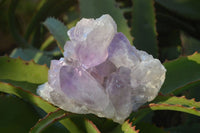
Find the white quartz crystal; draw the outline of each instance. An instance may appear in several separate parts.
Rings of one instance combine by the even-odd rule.
[[[116,122],[121,123],[129,116],[132,111],[136,111],[143,104],[154,99],[157,95],[165,79],[166,70],[159,60],[154,58],[150,55],[143,51],[138,50],[133,46],[131,46],[127,38],[121,33],[117,33],[116,25],[112,18],[108,15],[104,15],[96,20],[92,19],[86,19],[84,18],[78,22],[76,26],[69,30],[68,33],[70,40],[66,44],[64,48],[64,57],[59,60],[53,60],[52,59],[48,77],[48,82],[38,87],[37,92],[41,97],[64,110],[76,113],[83,114],[93,113],[100,117],[105,117],[111,119]]]

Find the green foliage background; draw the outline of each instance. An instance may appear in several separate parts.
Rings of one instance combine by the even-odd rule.
[[[198,133],[200,130],[200,56],[199,52],[200,50],[200,0],[58,0],[0,0],[0,132],[5,133],[25,133],[29,132],[62,133],[68,132],[75,133],[138,133],[136,132],[145,133],[163,133],[167,132],[178,133]],[[59,59],[62,55],[63,49],[66,39],[68,41],[67,30],[74,26],[82,17],[91,18],[97,18],[103,14],[110,14],[116,22],[118,26],[118,31],[124,33],[132,44],[139,49],[144,50],[151,54],[162,62],[167,69],[166,80],[155,100],[142,106],[137,112],[133,112],[124,124],[121,125],[104,118],[99,118],[94,115],[83,115],[75,114],[61,110],[37,96],[36,91],[37,86],[47,81],[48,69],[51,59]]]

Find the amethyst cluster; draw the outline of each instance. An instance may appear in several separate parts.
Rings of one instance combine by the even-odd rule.
[[[76,26],[70,29],[68,33],[70,40],[66,42],[64,49],[64,57],[59,60],[53,60],[52,59],[48,77],[48,82],[38,87],[37,92],[41,97],[55,105],[67,111],[82,114],[93,113],[100,117],[104,117],[112,119],[116,122],[121,123],[129,116],[132,111],[136,111],[142,104],[155,98],[165,79],[165,69],[159,60],[155,59],[150,55],[143,51],[138,50],[133,46],[131,46],[127,38],[122,33],[118,33],[116,24],[110,15],[104,15],[97,19],[86,19],[84,18],[79,21]]]

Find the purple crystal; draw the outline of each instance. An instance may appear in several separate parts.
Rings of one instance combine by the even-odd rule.
[[[127,116],[125,115],[131,113],[133,104],[131,102],[132,97],[131,90],[130,76],[131,70],[125,67],[120,67],[118,70],[110,75],[107,81],[106,87],[106,91],[109,96],[110,99],[115,108],[118,115],[122,117]],[[127,117],[123,118],[125,119]]]
[[[121,33],[117,33],[116,25],[112,18],[108,15],[104,15],[96,20],[92,19],[81,19],[76,26],[70,29],[68,33],[70,41],[67,41],[64,47],[64,57],[59,60],[53,60],[49,71],[48,82],[38,88],[37,93],[42,97],[53,104],[67,111],[83,114],[92,113],[102,117],[113,119],[116,122],[121,123],[130,115],[131,111],[135,111],[146,102],[153,100],[156,96],[164,81],[165,77],[165,69],[159,60],[155,59],[150,55],[143,51],[138,50],[133,46],[131,46],[127,38]]]
[[[138,56],[137,57],[137,53],[135,47],[131,46],[130,43],[126,37],[121,33],[117,33],[114,37],[110,45],[109,46],[109,57],[108,57],[110,61],[114,64],[115,64],[116,67],[125,66],[127,67],[131,67],[137,64],[138,62],[139,64],[139,60],[140,60]]]
[[[94,67],[87,70],[102,86],[105,86],[105,81],[111,73],[116,71],[116,68],[114,64],[108,60],[106,60],[106,61],[102,63],[97,66]]]
[[[68,31],[68,34],[71,40],[71,42],[67,42],[65,49],[66,53],[64,54],[66,58],[70,58],[66,55],[72,55],[71,52],[72,51],[76,53],[77,60],[82,64],[85,69],[87,69],[91,67],[93,67],[100,64],[106,60],[108,55],[108,47],[114,36],[117,32],[116,27],[116,25],[112,18],[108,15],[104,15],[96,20],[92,19],[83,19],[77,23],[76,27],[74,27]],[[73,47],[74,49],[69,45],[73,42]]]
[[[54,88],[60,88],[59,76],[59,72],[62,66],[66,65],[66,63],[65,63],[63,58],[59,59],[61,60],[52,60],[51,63],[50,69],[48,73],[48,83]]]
[[[68,97],[72,99],[76,102],[94,110],[99,111],[103,110],[107,105],[109,100],[104,91],[103,87],[86,71],[82,68],[81,67],[67,66],[63,66],[60,70],[60,85],[61,89],[65,94]]]

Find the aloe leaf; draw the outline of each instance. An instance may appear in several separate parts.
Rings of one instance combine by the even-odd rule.
[[[47,18],[43,24],[45,25],[57,41],[58,43],[58,45],[62,52],[64,51],[63,49],[65,44],[68,39],[67,31],[67,27],[61,22],[58,20],[54,18],[50,17],[51,18]]]
[[[17,81],[23,81],[32,83],[39,84],[43,83],[47,81],[48,69],[46,66],[39,65],[35,63],[32,61],[23,61],[23,60],[19,58],[15,59],[5,56],[1,57],[0,58],[0,79],[7,79]]]
[[[16,87],[19,87],[24,89],[25,90],[29,91],[34,94],[36,94],[36,89],[37,89],[39,84],[35,84],[27,82],[20,81],[16,81],[10,80],[1,79],[0,81],[6,83],[8,83]]]
[[[45,50],[53,41],[54,43],[54,37],[53,36],[49,36],[41,45],[40,50]]]
[[[200,1],[198,0],[155,0],[155,1],[163,6],[168,9],[187,18],[194,19],[198,19],[199,21],[200,17],[200,13],[199,15],[200,9]]]
[[[183,88],[194,83],[196,83],[200,81],[200,54],[198,53],[193,54],[193,55],[185,57],[181,57],[177,59],[172,61],[168,61],[164,63],[165,68],[167,69],[166,78],[166,79],[161,89],[161,92],[164,94],[173,93],[177,90],[179,90],[179,92],[181,92],[180,90],[186,90]]]
[[[56,110],[57,108],[52,105],[44,100],[40,97],[34,94],[29,91],[26,90],[19,87],[16,87],[8,83],[0,82],[0,92],[2,92],[15,95],[18,97],[22,98],[33,104],[34,104],[42,109],[46,112],[52,112]]]
[[[19,57],[24,60],[28,61],[33,59],[37,64],[42,64],[40,65],[47,64],[45,65],[50,66],[50,63],[51,57],[46,55],[44,52],[34,49],[25,49],[17,48],[15,49],[14,49],[10,55],[10,57],[15,58]]]
[[[39,116],[35,113],[33,108],[26,102],[18,98],[11,95],[8,95],[0,94],[0,108],[1,106],[0,113],[0,131],[3,133],[25,133],[25,132],[27,133],[32,126],[36,123],[39,118]]]
[[[40,26],[41,21],[42,21],[48,16],[52,13],[52,10],[56,10],[54,8],[57,3],[59,3],[59,2],[52,0],[41,0],[39,4],[38,5],[37,11],[32,18],[32,19],[29,25],[28,26],[27,30],[25,34],[25,39],[28,40],[29,40],[29,38],[32,33],[35,29],[35,28]],[[49,7],[52,7],[50,12]]]
[[[22,47],[27,47],[28,45],[24,38],[22,38],[22,37],[19,33],[16,25],[15,18],[15,11],[19,1],[17,0],[11,0],[10,5],[8,11],[8,22],[11,33],[16,41],[17,41],[17,44]]]
[[[2,92],[15,95],[18,97],[22,98],[27,101],[37,106],[43,110],[48,113],[56,111],[57,108],[51,104],[44,100],[40,97],[34,94],[29,91],[26,90],[19,87],[16,87],[10,84],[2,82],[0,82],[0,92]],[[79,130],[75,124],[69,119],[64,119],[59,122],[64,125],[70,132],[78,131],[79,131]],[[76,132],[78,133],[80,132]]]
[[[174,127],[167,128],[166,130],[171,133],[179,133],[177,132],[182,133],[198,133],[200,129],[199,123],[197,121],[196,123],[186,124],[188,125],[185,124]]]
[[[189,55],[194,53],[195,52],[200,52],[200,41],[188,35],[183,32],[181,32],[181,38],[183,49],[183,54],[185,55]]]
[[[156,99],[152,101],[152,103],[159,104],[165,104],[176,105],[180,105],[185,107],[189,107],[195,109],[197,109],[197,111],[199,110],[200,112],[200,102],[196,102],[195,99],[186,99],[186,97],[184,96],[179,97],[168,95],[170,96],[166,95],[167,96],[159,94],[156,98]]]
[[[133,124],[128,122],[130,121],[125,121],[122,125],[122,131],[125,133],[139,133],[139,130],[136,130],[136,127],[131,125]]]
[[[75,114],[69,113],[63,110],[59,109],[55,110],[57,111],[51,112],[44,117],[44,118],[39,120],[35,125],[32,129],[31,127],[30,133],[37,133],[42,131],[47,128],[54,123],[63,119],[68,118],[72,118],[76,115]],[[100,132],[97,128],[93,123],[92,121],[85,119],[84,122],[85,122],[85,126],[87,133],[100,133]],[[80,132],[79,130],[75,129],[72,131],[76,133]]]
[[[200,96],[199,95],[200,91],[199,87],[200,89],[200,82],[195,82],[197,83],[194,83],[183,88],[187,89],[187,92],[186,90],[185,95],[188,97],[186,98],[192,99],[190,98],[195,98],[196,101],[200,101]],[[175,91],[175,94],[177,92],[179,95],[179,92],[178,91]]]
[[[161,128],[159,128],[156,126],[152,124],[148,123],[142,123],[144,122],[136,124],[136,127],[140,129],[140,133],[168,133],[168,132]]]
[[[80,129],[84,132],[102,132],[102,133],[112,131],[118,124],[113,122],[112,120],[107,120],[109,119],[99,117],[93,114],[86,114],[82,115],[79,115],[79,117],[73,117],[72,120],[79,128]]]
[[[49,9],[48,8],[53,6],[55,3],[55,1],[51,0],[41,0],[39,4],[38,5],[37,13],[33,16],[31,22],[29,24],[25,34],[25,39],[28,40],[29,40],[29,38],[32,33],[36,27],[40,26],[40,22],[45,19],[46,16],[47,18],[47,14],[49,13],[47,13]]]
[[[127,38],[128,38],[132,45],[132,41],[133,39],[130,33],[130,28],[129,28],[121,10],[117,7],[116,8],[116,4],[114,0],[80,0],[79,3],[80,10],[81,16],[81,17],[92,18],[97,18],[101,16],[103,14],[107,14],[111,15],[117,24],[118,30],[120,32],[124,33]]]
[[[174,21],[169,19],[166,14],[166,17],[161,14],[162,13],[157,13],[157,30],[159,34],[158,36],[159,48],[159,58],[163,63],[166,60],[171,60],[176,59],[180,56],[182,51],[180,35],[180,31],[174,28],[175,26],[173,28],[172,24],[170,24],[173,23],[174,25]],[[164,23],[168,20],[171,22],[172,23]],[[179,25],[180,27],[180,24],[176,24]]]
[[[151,54],[155,57],[159,56],[158,55],[157,39],[156,24],[155,26],[156,22],[155,16],[154,1],[152,0],[132,0],[133,4],[132,17],[132,32],[134,39],[134,40],[133,44],[139,49],[146,51],[150,54]]]
[[[96,124],[95,126],[93,122],[89,120],[85,120],[85,125],[87,133],[100,133],[99,129],[96,127]]]
[[[48,113],[44,118],[39,120],[34,126],[34,127],[31,128],[30,133],[37,133],[41,132],[46,128],[56,122],[64,118],[67,118],[72,116],[74,114],[68,113],[60,109],[57,109],[56,111]]]
[[[57,46],[54,50],[50,51],[44,51],[45,55],[46,55],[53,57],[51,56],[55,57],[53,58],[60,57],[62,56],[62,52],[61,51]]]
[[[195,115],[200,116],[200,111],[195,109],[196,108],[189,107],[185,107],[181,105],[177,105],[163,104],[150,104],[149,106],[151,110],[167,110],[178,111],[188,113]]]
[[[76,3],[76,1],[66,0],[54,1],[56,0],[41,0],[37,8],[37,10],[35,14],[32,18],[32,20],[29,25],[26,32],[25,37],[26,40],[30,40],[30,37],[32,37],[32,43],[30,44],[34,45],[34,47],[38,48],[42,45],[40,43],[36,43],[44,39],[43,32],[42,35],[40,29],[43,28],[41,24],[48,16],[53,16],[58,17],[64,12],[70,10],[72,6]],[[51,9],[48,8],[51,7]],[[46,31],[44,30],[42,30],[42,31]]]
[[[138,111],[134,113],[133,111],[131,118],[132,120],[133,118],[133,123],[135,124],[139,121],[146,115],[150,112],[156,110],[167,110],[178,111],[187,113],[192,114],[198,116],[200,116],[200,102],[197,102],[193,99],[187,99],[183,96],[184,97],[168,96],[159,95],[156,99],[149,104],[147,105],[142,106]]]

